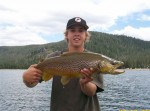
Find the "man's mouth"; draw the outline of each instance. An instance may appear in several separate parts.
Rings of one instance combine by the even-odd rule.
[[[79,38],[75,38],[72,40],[78,41],[81,39]]]

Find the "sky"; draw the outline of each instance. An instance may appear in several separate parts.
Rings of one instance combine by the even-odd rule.
[[[118,34],[130,36],[146,41],[150,41],[150,0],[0,0],[0,46],[19,46],[35,44],[42,44],[61,41],[64,40],[64,33],[66,26],[68,20],[74,17],[80,17],[86,20],[89,27],[88,31],[95,31],[113,34]]]

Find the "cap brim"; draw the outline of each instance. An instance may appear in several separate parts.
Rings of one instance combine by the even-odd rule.
[[[80,24],[82,23],[74,23],[76,24],[72,24],[68,26],[67,25],[67,29],[71,28],[73,26],[78,25],[83,27],[87,30],[89,27],[86,25]]]

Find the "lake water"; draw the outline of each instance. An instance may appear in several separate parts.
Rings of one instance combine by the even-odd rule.
[[[105,87],[105,91],[101,93],[98,93],[99,101],[101,106],[101,110],[104,111],[150,111],[150,70],[125,70],[127,71],[123,74],[115,76],[109,75],[105,75],[104,78]],[[51,82],[52,81],[44,82],[42,83],[33,88],[28,88],[23,84],[22,79],[22,74],[25,70],[0,70],[0,111],[49,111],[50,107]]]

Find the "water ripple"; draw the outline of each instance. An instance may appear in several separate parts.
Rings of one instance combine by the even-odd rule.
[[[104,92],[100,93],[98,93],[98,96],[101,108],[102,111],[119,111],[120,109],[133,110],[140,110],[149,109],[150,111],[150,90],[149,86],[150,82],[149,77],[150,79],[150,71],[148,70],[143,70],[139,71],[133,70],[126,70],[125,74],[115,76],[107,75],[104,76],[105,90]],[[0,70],[0,89],[1,87],[0,94],[0,111],[49,111],[50,107],[51,82],[51,81],[45,83],[39,84],[34,88],[28,88],[23,84],[22,79],[22,74],[24,70]]]

